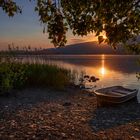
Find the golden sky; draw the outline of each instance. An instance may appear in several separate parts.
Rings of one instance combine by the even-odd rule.
[[[14,43],[16,47],[17,46],[21,47],[30,45],[33,48],[37,47],[40,48],[40,47],[45,48],[49,48],[54,47],[52,43],[51,45],[49,38],[48,40],[48,35],[47,33],[43,34],[43,27],[40,23],[38,19],[38,17],[34,11],[30,12],[27,8],[29,7],[26,7],[26,11],[21,15],[16,15],[12,18],[9,18],[4,12],[0,10],[1,13],[0,18],[1,22],[0,23],[0,49],[7,49],[9,43],[10,44]],[[67,36],[67,44],[73,44],[92,41],[97,41],[97,37],[95,37],[95,34],[90,34],[87,36],[82,37],[76,36],[73,35],[71,31],[68,31]]]
[[[40,47],[45,48],[49,48],[53,47],[53,44],[51,44],[47,34],[43,34],[43,26],[40,24],[38,15],[34,12],[35,2],[23,1],[21,1],[17,0],[16,2],[23,8],[22,14],[15,15],[13,18],[9,18],[0,8],[0,50],[3,49],[7,49],[8,45],[13,43],[16,46],[22,47],[31,45],[30,46],[33,48],[37,47],[40,48]],[[72,31],[68,31],[67,36],[67,44],[73,44],[92,41],[97,41],[97,36],[96,38],[94,34],[89,34],[88,36],[82,37],[75,36],[70,32]]]

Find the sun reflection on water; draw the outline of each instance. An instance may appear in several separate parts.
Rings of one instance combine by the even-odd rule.
[[[100,70],[100,72],[102,75],[103,77],[106,73],[106,71],[105,67],[102,67]]]
[[[105,67],[105,55],[103,55],[105,54],[101,55],[101,66],[100,70],[99,70],[102,76],[104,76],[107,72],[107,71]]]

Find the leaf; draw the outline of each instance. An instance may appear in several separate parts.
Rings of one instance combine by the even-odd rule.
[[[100,45],[104,40],[103,36],[98,36],[98,41]]]

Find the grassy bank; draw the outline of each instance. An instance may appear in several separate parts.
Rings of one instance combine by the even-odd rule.
[[[16,61],[11,58],[8,58],[4,61],[0,60],[0,93],[4,93],[9,92],[15,89],[25,88],[26,87],[46,87],[58,89],[64,89],[66,85],[67,87],[72,81],[72,76],[71,72],[65,69],[57,67],[58,66],[43,64],[27,64],[29,63],[24,64]]]

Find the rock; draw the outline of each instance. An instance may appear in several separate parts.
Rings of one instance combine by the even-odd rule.
[[[9,138],[14,138],[15,136],[11,134],[10,136],[9,134]]]
[[[133,136],[129,137],[133,140],[139,140],[139,139]]]
[[[65,133],[61,133],[62,137],[66,137],[66,134]]]
[[[77,106],[79,107],[83,106],[81,104],[77,103]]]
[[[87,120],[85,118],[81,118],[81,121],[85,122]]]
[[[48,114],[51,113],[51,110],[48,110],[47,112]]]
[[[135,128],[135,131],[140,131],[138,128]]]
[[[31,123],[30,128],[36,128],[38,126],[36,124],[32,124]]]
[[[62,105],[65,106],[71,106],[73,104],[70,102],[66,102]]]
[[[88,96],[90,97],[95,96],[95,94],[89,92]]]
[[[84,78],[90,78],[89,75],[85,75]]]
[[[101,80],[98,78],[96,78],[96,81]]]

